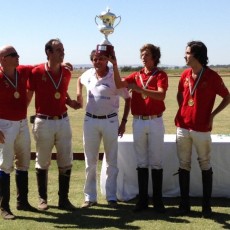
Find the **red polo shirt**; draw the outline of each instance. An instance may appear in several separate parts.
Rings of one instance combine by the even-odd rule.
[[[141,94],[134,91],[132,92],[131,107],[131,111],[132,115],[141,115],[145,116],[154,115],[158,115],[163,113],[165,109],[165,106],[164,101],[156,100],[152,98],[148,97],[145,99],[142,98]],[[159,86],[160,87],[162,88],[166,91],[168,87],[168,79],[167,74],[163,71],[158,69],[156,73],[149,82],[147,89],[151,90],[155,90],[157,91]],[[152,73],[146,74],[144,73],[144,69],[143,69],[139,72],[135,72],[125,78],[125,80],[129,83],[135,83],[138,87],[143,87],[142,82],[141,84],[140,74],[142,78],[144,85],[145,85],[149,78],[157,69],[158,68],[155,68]]]
[[[18,76],[17,79],[17,89],[13,86],[16,86],[16,82],[12,81],[13,85],[9,82],[2,72],[0,70],[0,119],[12,120],[13,121],[18,121],[26,118],[27,112],[27,81],[30,75],[31,71],[33,67],[31,66],[21,66],[21,65],[16,68]],[[14,97],[14,93],[17,91],[19,94],[19,98]]]
[[[218,95],[223,98],[227,96],[229,92],[224,83],[221,77],[214,71],[207,67],[204,72],[198,84],[193,96],[194,103],[193,107],[188,105],[188,101],[190,97],[189,82],[190,81],[192,90],[197,79],[195,81],[192,77],[192,69],[190,68],[185,70],[182,74],[179,83],[178,88],[178,92],[181,92],[183,96],[183,102],[179,109],[175,118],[175,126],[196,131],[204,132],[211,131],[209,127],[209,122],[210,116],[214,106],[216,95]]]
[[[59,89],[56,89],[52,81],[47,73],[45,69],[45,64],[41,64],[33,69],[32,71],[32,75],[29,80],[29,90],[34,91],[35,91],[35,103],[36,113],[42,114],[50,116],[54,116],[61,115],[67,111],[66,102],[66,97],[69,83],[71,78],[71,74],[70,71],[62,66],[62,79],[58,88]],[[48,70],[56,85],[57,86],[60,79],[61,75],[60,73],[56,75],[50,71],[48,68]],[[55,98],[55,93],[57,92],[61,93],[60,94],[60,98],[58,99]]]

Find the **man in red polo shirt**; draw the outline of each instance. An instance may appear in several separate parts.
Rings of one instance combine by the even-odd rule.
[[[140,56],[145,67],[138,72],[133,73],[122,80],[118,76],[120,75],[114,75],[117,88],[127,87],[132,90],[131,105],[131,112],[133,116],[133,127],[134,147],[137,160],[137,164],[139,195],[139,199],[133,212],[139,212],[148,208],[148,184],[149,168],[151,168],[153,189],[153,203],[155,212],[165,213],[165,208],[162,199],[162,184],[163,176],[162,161],[164,137],[164,126],[162,116],[165,109],[164,98],[165,100],[166,93],[168,86],[168,78],[166,73],[158,68],[157,67],[160,61],[160,48],[150,44],[145,44],[140,50]],[[118,71],[117,67],[114,71]]]
[[[23,66],[19,65],[19,55],[13,46],[6,45],[0,48],[0,65],[1,63],[0,72],[0,206],[1,216],[5,219],[15,219],[15,217],[11,211],[9,206],[10,198],[10,173],[13,171],[15,162],[15,175],[17,191],[17,209],[25,211],[35,211],[36,209],[31,206],[28,201],[28,172],[30,161],[30,135],[26,115],[27,117],[27,81],[33,66]]]
[[[57,163],[59,171],[59,200],[58,205],[59,209],[70,210],[75,210],[75,208],[70,202],[68,198],[69,187],[73,157],[72,148],[72,133],[67,112],[67,104],[73,107],[74,102],[69,97],[67,92],[69,83],[72,75],[68,69],[61,65],[64,58],[64,49],[63,45],[59,39],[52,39],[46,43],[45,50],[48,60],[46,63],[39,65],[32,70],[32,75],[29,81],[29,88],[28,97],[31,99],[35,91],[35,100],[36,116],[32,130],[36,144],[36,169],[39,197],[39,203],[38,207],[40,210],[44,210],[48,209],[47,198],[47,184],[48,170],[51,162],[52,150],[55,145],[57,153]]]
[[[190,213],[189,190],[191,163],[192,145],[194,145],[198,155],[199,164],[202,171],[203,194],[202,211],[202,215],[205,217],[210,217],[212,213],[210,201],[212,190],[212,169],[210,164],[211,142],[211,131],[214,117],[228,105],[230,101],[229,91],[224,84],[222,78],[214,71],[207,67],[208,60],[206,47],[201,41],[192,41],[187,44],[185,55],[186,64],[191,67],[185,70],[182,74],[179,82],[177,98],[179,109],[175,118],[175,123],[177,127],[177,149],[179,161],[179,181],[181,196],[181,200],[179,208],[180,215],[184,215]],[[223,98],[219,105],[213,110],[216,94]]]

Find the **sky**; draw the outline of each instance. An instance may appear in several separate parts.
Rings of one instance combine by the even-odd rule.
[[[0,46],[7,45],[14,45],[20,56],[20,64],[37,64],[46,61],[46,56],[44,50],[45,43],[52,38],[59,38],[63,43],[65,50],[65,60],[75,65],[90,64],[89,55],[92,49],[102,42],[104,36],[99,30],[95,22],[95,17],[98,16],[108,8],[117,16],[121,16],[121,22],[114,28],[114,32],[108,36],[109,41],[113,44],[119,65],[141,65],[140,54],[139,49],[146,43],[151,43],[161,48],[161,64],[166,65],[181,66],[185,65],[184,55],[187,42],[194,40],[199,40],[205,43],[208,49],[209,65],[230,64],[230,0],[112,0],[6,0],[0,0]],[[118,23],[119,19],[115,19],[115,25]],[[97,19],[98,25],[102,22]]]

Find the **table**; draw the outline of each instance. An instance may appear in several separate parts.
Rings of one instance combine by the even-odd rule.
[[[118,165],[119,171],[117,179],[117,198],[122,201],[127,201],[135,197],[138,193],[138,187],[136,166],[136,162],[133,144],[133,134],[125,134],[122,138],[118,137]],[[223,197],[230,198],[230,178],[229,180],[230,173],[230,135],[211,135],[212,141],[212,145],[211,162],[213,170],[213,188],[212,197]],[[176,197],[180,195],[178,175],[174,176],[172,175],[177,172],[179,167],[176,151],[176,135],[172,134],[165,134],[164,138],[163,169],[164,167],[163,180],[163,197]],[[190,176],[190,196],[198,197],[202,197],[202,182],[201,171],[197,159],[197,154],[193,148],[192,161],[192,168]],[[104,156],[102,164],[100,180],[101,194],[105,195],[106,162]],[[152,196],[151,182],[151,178],[150,176],[149,185],[149,195]]]

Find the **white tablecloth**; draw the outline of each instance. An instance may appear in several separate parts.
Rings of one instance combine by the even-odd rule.
[[[125,134],[123,137],[118,139],[118,165],[119,171],[117,181],[117,197],[119,200],[126,201],[135,197],[138,193],[138,187],[135,155],[133,145],[133,138],[132,134]],[[213,190],[212,197],[230,197],[230,135],[212,135],[212,147],[211,162],[213,170]],[[179,186],[178,175],[174,176],[172,175],[177,172],[179,167],[176,151],[176,136],[172,134],[166,134],[164,138],[163,169],[164,167],[163,180],[163,197],[174,197],[179,196]],[[202,186],[201,171],[198,164],[196,152],[193,149],[192,160],[192,167],[190,181],[190,195],[196,197],[202,196]],[[102,164],[100,183],[102,194],[105,195],[106,162],[104,157]],[[152,196],[151,182],[151,178],[150,176],[149,185],[149,195]]]

